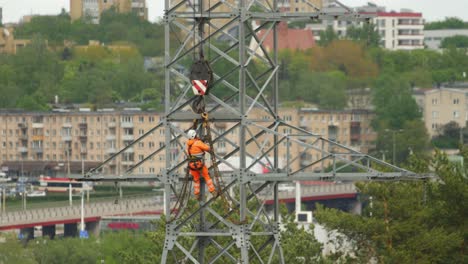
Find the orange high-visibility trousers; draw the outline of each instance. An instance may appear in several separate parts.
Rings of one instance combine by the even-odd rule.
[[[199,195],[200,191],[200,172],[203,177],[208,187],[209,192],[214,192],[215,188],[213,183],[209,175],[207,167],[203,164],[203,167],[200,169],[191,169],[196,166],[189,166],[191,175],[193,176],[194,182],[194,193],[195,195]]]

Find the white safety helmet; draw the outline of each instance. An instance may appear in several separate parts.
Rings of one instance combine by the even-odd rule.
[[[196,131],[192,129],[190,129],[187,133],[189,139],[194,139],[196,136]]]

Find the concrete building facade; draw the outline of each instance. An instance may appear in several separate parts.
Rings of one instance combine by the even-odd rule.
[[[425,30],[424,33],[424,43],[428,49],[439,50],[443,39],[450,37],[459,36],[468,36],[468,29],[442,29],[440,30]]]
[[[119,13],[126,13],[133,12],[143,19],[148,20],[148,10],[146,4],[146,0],[70,0],[70,14],[72,21],[79,19],[83,17],[87,17],[94,23],[99,23],[100,16],[102,12],[109,9],[113,6]]]
[[[4,111],[0,112],[0,162],[3,171],[13,176],[22,174],[19,169],[31,176],[32,165],[40,165],[42,169],[56,175],[65,175],[71,163],[71,174],[78,174],[95,166],[120,150],[159,124],[161,113],[131,110],[113,111],[102,110],[94,112],[86,111],[71,112],[40,112]],[[370,129],[370,122],[373,116],[372,112],[364,110],[328,111],[312,109],[280,108],[280,117],[288,123],[352,148],[365,153],[374,146],[376,134]],[[156,150],[164,145],[164,127],[154,131],[143,140],[127,150],[106,166],[103,172],[118,175],[149,156]],[[282,143],[285,147],[279,150],[280,164],[285,165],[288,160],[293,168],[298,168],[301,162],[307,162],[321,154],[317,151],[308,151],[308,153],[300,153],[301,149],[296,140],[312,143],[314,138],[304,138],[288,126],[279,127],[278,132],[296,139],[290,142],[286,140]],[[226,134],[225,138],[217,141],[214,146],[217,154],[222,155],[228,153],[238,146],[239,131],[228,124],[222,123],[214,123],[211,130],[214,135]],[[134,174],[156,174],[165,168],[165,153],[161,152],[154,155],[140,166],[134,170]],[[259,138],[260,145],[249,144],[247,150],[250,159],[258,159],[259,149],[272,147],[272,135],[266,135]],[[254,119],[258,119],[257,125],[268,126],[273,120],[268,120],[268,116],[254,109],[252,115]],[[183,161],[184,146],[174,145],[169,147],[172,158]],[[173,124],[181,129],[188,129],[191,123]],[[257,133],[254,126],[248,133],[252,136]],[[300,159],[294,158],[300,155]],[[289,143],[290,149],[286,148]]]
[[[434,89],[418,90],[414,92],[414,97],[423,115],[424,122],[429,135],[433,137],[438,135],[442,132],[441,129],[444,125],[452,121],[456,122],[461,128],[465,127],[468,120],[468,90],[464,89],[448,88],[436,88]]]
[[[29,44],[31,40],[19,39],[15,39],[14,34],[13,35],[14,31],[13,28],[10,28],[0,27],[0,53],[15,54],[16,54],[19,49]]]
[[[408,12],[401,11],[403,12],[378,12],[377,17],[373,19],[377,29],[382,38],[382,46],[387,49],[392,50],[405,50],[424,49],[424,22],[422,17],[422,13]]]
[[[393,11],[389,12],[385,11],[385,7],[371,5],[369,6],[358,7],[354,8],[355,12],[365,14],[370,14],[375,16],[372,20],[381,37],[381,41],[380,45],[384,48],[391,50],[411,50],[424,48],[424,21],[421,13],[414,12],[403,8],[400,12]],[[326,30],[327,27],[332,27],[339,37],[346,37],[347,33],[347,29],[351,26],[362,27],[363,22],[332,20],[325,21],[321,24],[309,24],[305,28],[312,30],[317,41],[319,38],[320,32]],[[324,11],[330,12],[339,11],[343,11],[343,7],[331,6],[325,6]]]

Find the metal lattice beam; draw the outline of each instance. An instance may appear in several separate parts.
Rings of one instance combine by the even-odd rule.
[[[99,167],[86,175],[85,180],[106,181],[159,181],[164,185],[165,195],[164,213],[167,221],[162,263],[186,262],[197,263],[250,263],[285,263],[280,241],[278,183],[308,180],[341,181],[371,181],[418,180],[427,178],[372,157],[288,123],[279,116],[278,53],[278,31],[277,26],[280,21],[303,21],[320,19],[369,20],[371,15],[358,14],[343,6],[342,11],[323,11],[309,3],[316,12],[304,13],[281,12],[278,7],[279,0],[179,0],[175,1],[165,0],[165,114],[160,124],[106,161]],[[206,97],[209,120],[212,124],[226,126],[218,131],[214,129],[213,142],[226,144],[226,151],[222,152],[215,147],[216,163],[229,167],[232,171],[222,175],[223,181],[228,183],[222,187],[222,196],[202,199],[199,204],[186,209],[177,219],[173,219],[171,213],[171,195],[176,194],[186,180],[184,171],[186,164],[184,149],[186,132],[194,119],[201,119],[200,115],[191,112],[188,107],[193,101],[190,79],[178,69],[178,65],[193,61],[202,50],[214,71],[214,83],[210,94]],[[164,134],[165,144],[120,176],[105,175],[98,169],[157,129]],[[157,153],[165,153],[165,170],[157,174],[132,174],[137,167],[146,162]],[[273,216],[269,217],[265,212],[265,202],[258,198],[258,193],[266,189],[273,194]],[[265,45],[267,33],[273,37],[273,50],[269,54]],[[269,173],[253,173],[252,168],[258,165],[271,168]],[[233,193],[228,205],[221,198],[229,192]],[[251,242],[255,239],[265,238],[259,245]],[[261,24],[256,28],[251,25],[254,20]],[[225,206],[224,212],[219,211],[220,204]],[[217,41],[222,35],[227,41]],[[252,39],[256,46],[248,46]]]

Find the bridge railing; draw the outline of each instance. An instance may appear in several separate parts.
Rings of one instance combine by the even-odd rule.
[[[137,212],[159,210],[163,208],[160,199],[156,199],[154,195],[152,196],[141,196],[127,197],[117,200],[95,202],[84,205],[85,217],[97,217],[109,215],[130,214]],[[69,219],[78,219],[81,215],[81,203],[77,203],[72,206],[66,206],[42,208],[38,208],[22,211],[11,211],[0,215],[0,226],[7,226],[54,221],[57,221]]]
[[[322,196],[340,194],[356,193],[357,189],[353,183],[343,183],[339,184],[334,184],[312,185],[301,185],[301,197],[307,197]],[[292,190],[280,191],[278,192],[279,198],[282,199],[294,198],[296,194],[296,189]],[[271,199],[274,197],[270,194],[263,198],[267,199]]]
[[[69,206],[69,199],[65,200],[48,202],[36,202],[26,203],[26,210],[46,208],[53,208]],[[118,196],[100,197],[96,198],[92,197],[90,198],[89,203],[96,203],[113,201],[123,199],[141,198],[147,197],[156,196],[155,193],[146,193],[148,194],[130,195],[124,196],[121,198]],[[16,203],[13,205],[9,205],[7,201],[6,206],[6,211],[24,211],[22,204]],[[79,204],[81,203],[80,199],[74,199],[72,203],[75,204]],[[35,199],[33,198],[26,198],[29,200]],[[75,198],[78,195],[74,195]]]

